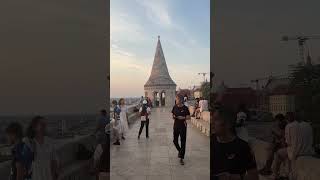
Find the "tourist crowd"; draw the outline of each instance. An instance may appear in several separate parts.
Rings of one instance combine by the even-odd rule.
[[[59,165],[57,150],[55,141],[47,136],[47,119],[42,116],[35,116],[31,121],[26,130],[25,133],[21,124],[16,122],[10,123],[5,130],[9,144],[12,145],[11,152],[12,159],[10,173],[10,180],[57,180],[62,169]],[[79,160],[89,160],[89,166],[92,162],[93,171],[91,172],[99,179],[105,179],[102,177],[107,177],[110,170],[109,158],[110,146],[110,132],[109,130],[110,120],[105,109],[102,109],[97,123],[97,127],[94,134],[96,140],[94,153],[92,152],[84,145],[79,144],[78,150],[75,155]]]
[[[313,143],[313,138],[312,127],[306,120],[303,112],[299,111],[286,113],[286,115],[278,114],[275,117],[275,124],[271,130],[272,137],[272,141],[267,160],[264,167],[258,171],[254,154],[250,146],[250,142],[248,132],[246,128],[246,121],[248,118],[248,114],[245,106],[241,105],[238,110],[237,114],[235,114],[229,109],[217,104],[217,105],[213,113],[213,124],[214,128],[212,136],[211,146],[213,150],[211,165],[212,167],[212,176],[215,180],[228,179],[250,179],[254,180],[258,179],[258,174],[265,176],[271,176],[271,179],[277,180],[286,179],[290,177],[295,177],[296,159],[302,156],[314,156]],[[289,167],[289,174],[284,177],[280,175],[280,167],[282,163],[288,163]]]

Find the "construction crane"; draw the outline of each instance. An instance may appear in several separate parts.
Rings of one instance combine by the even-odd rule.
[[[255,83],[256,87],[256,90],[259,90],[260,88],[259,82],[262,81],[272,79],[272,76],[268,76],[270,77],[260,78],[259,78],[251,80],[251,83]]]
[[[305,45],[307,40],[316,39],[320,39],[320,35],[304,36],[306,35],[298,35],[296,36],[284,36],[282,37],[282,41],[288,41],[293,40],[298,41],[299,53],[300,59],[303,61],[301,62],[305,62]],[[308,56],[306,60],[306,62],[307,64],[311,63],[311,59],[309,49],[308,50]]]
[[[206,74],[209,74],[207,73],[198,73],[198,75],[203,75],[204,81],[202,82],[206,82],[206,77],[205,79]]]

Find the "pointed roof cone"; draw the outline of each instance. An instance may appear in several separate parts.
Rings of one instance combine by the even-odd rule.
[[[176,86],[175,82],[172,79],[169,74],[169,73],[165,59],[162,48],[160,40],[160,36],[158,36],[158,40],[157,44],[156,51],[152,68],[150,77],[144,86],[146,87],[150,86],[167,85],[172,86]]]

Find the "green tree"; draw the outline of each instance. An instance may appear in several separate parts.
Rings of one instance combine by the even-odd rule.
[[[201,89],[202,97],[207,100],[209,101],[210,99],[210,83],[208,82],[203,82],[201,85]]]

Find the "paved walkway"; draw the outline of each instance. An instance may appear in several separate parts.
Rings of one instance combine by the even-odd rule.
[[[153,108],[151,117],[150,118],[149,133],[150,139],[145,139],[145,128],[139,141],[137,138],[140,122],[138,121],[132,126],[126,136],[126,140],[122,141],[120,146],[116,146],[112,145],[111,150],[111,180],[192,180],[210,180],[210,139],[201,133],[189,123],[188,125],[185,162],[184,166],[179,165],[178,153],[173,144],[173,134],[172,130],[173,126],[170,110],[165,108]]]

